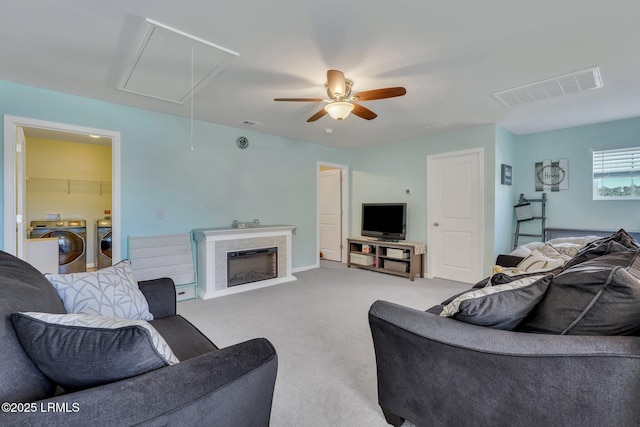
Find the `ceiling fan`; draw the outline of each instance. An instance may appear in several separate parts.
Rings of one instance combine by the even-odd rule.
[[[308,119],[307,122],[313,122],[328,114],[333,118],[337,120],[342,120],[352,113],[367,120],[371,120],[377,117],[376,113],[356,103],[355,101],[365,101],[382,99],[402,96],[406,94],[406,89],[403,87],[396,87],[377,89],[365,91],[354,94],[351,93],[353,82],[345,78],[343,72],[338,70],[327,70],[327,81],[325,85],[329,100],[321,98],[275,98],[274,101],[315,102],[325,102],[328,104]]]

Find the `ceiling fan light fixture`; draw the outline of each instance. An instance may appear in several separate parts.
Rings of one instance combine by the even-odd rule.
[[[340,101],[338,102],[333,102],[325,106],[324,109],[333,119],[338,120],[342,120],[349,116],[349,115],[354,108],[354,104],[347,102]]]

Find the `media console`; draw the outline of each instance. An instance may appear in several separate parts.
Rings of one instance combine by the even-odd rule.
[[[426,250],[424,244],[411,242],[395,242],[383,241],[362,237],[357,238],[347,238],[348,248],[347,267],[354,267],[401,276],[408,277],[413,282],[417,274],[422,278],[424,277],[424,255]]]

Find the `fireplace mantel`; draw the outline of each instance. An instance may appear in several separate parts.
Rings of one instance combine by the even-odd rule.
[[[297,280],[292,274],[292,234],[296,227],[288,225],[273,225],[250,228],[218,228],[196,229],[192,231],[197,244],[198,296],[203,299],[207,299]],[[239,250],[259,249],[268,247],[278,247],[278,274],[276,278],[231,287],[227,287],[227,253]]]

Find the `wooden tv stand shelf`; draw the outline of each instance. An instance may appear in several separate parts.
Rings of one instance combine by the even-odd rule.
[[[424,244],[408,242],[400,242],[384,241],[360,237],[362,238],[347,238],[348,248],[347,267],[354,267],[406,277],[413,281],[418,274],[422,279],[424,276],[424,260],[425,248]]]

